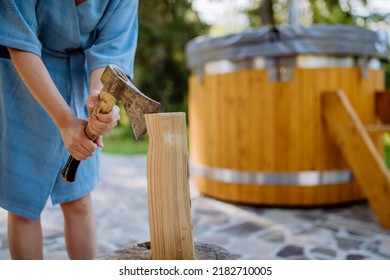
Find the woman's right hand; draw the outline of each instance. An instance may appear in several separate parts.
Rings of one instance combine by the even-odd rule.
[[[97,144],[88,138],[85,133],[85,128],[87,121],[82,120],[76,117],[75,117],[66,124],[60,128],[61,135],[66,149],[75,159],[80,161],[84,160],[93,155],[97,148]]]

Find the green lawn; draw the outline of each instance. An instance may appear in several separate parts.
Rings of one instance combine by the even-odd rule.
[[[131,129],[130,125],[121,125],[116,127],[109,133],[104,136],[103,140],[104,146],[102,151],[105,153],[116,154],[128,155],[147,154],[147,147],[148,143],[147,138],[147,134],[143,139],[135,140],[133,133]]]
[[[384,136],[384,146],[385,160],[387,167],[390,168],[390,134],[388,133],[387,132]]]

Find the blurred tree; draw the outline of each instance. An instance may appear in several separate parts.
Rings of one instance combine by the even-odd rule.
[[[344,1],[344,8],[342,8],[340,4],[340,0],[309,0],[311,9],[313,13],[312,19],[313,23],[325,23],[334,24],[339,23],[355,25],[358,23],[358,16],[353,14],[352,13],[352,7],[353,7],[351,2],[355,2],[355,6],[359,1],[363,6],[367,6],[367,0],[352,0]]]
[[[309,4],[309,13],[302,14],[301,16],[306,18],[310,16],[309,23],[347,24],[365,26],[366,26],[370,23],[384,21],[388,15],[375,13],[363,14],[356,13],[354,9],[357,5],[364,7],[368,6],[368,0],[296,0],[300,2],[305,2]],[[254,0],[251,8],[247,12],[251,27],[254,27],[262,25],[271,25],[273,26],[287,23],[288,5],[291,0]]]
[[[187,82],[190,72],[186,67],[184,49],[187,42],[197,36],[207,33],[208,26],[201,22],[196,12],[192,10],[192,4],[190,0],[150,0],[139,2],[139,30],[138,45],[135,63],[135,79],[134,83],[146,94],[150,97],[162,103],[162,109],[165,111],[186,111]]]
[[[275,14],[273,11],[273,6],[274,0],[263,0],[259,8],[259,17],[263,25],[268,25],[275,26],[276,24]]]
[[[371,13],[359,14],[353,9],[358,5],[365,7],[368,5],[368,0],[305,0],[309,5],[310,16],[309,23],[320,24],[343,24],[356,25],[370,28],[372,23],[389,22],[390,16],[387,14]],[[286,24],[288,20],[288,4],[292,4],[292,0],[254,0],[253,5],[247,12],[250,24],[251,27],[266,26],[274,26]],[[390,88],[390,63],[385,63],[386,79],[386,88]],[[308,14],[302,14],[301,17],[308,17]]]

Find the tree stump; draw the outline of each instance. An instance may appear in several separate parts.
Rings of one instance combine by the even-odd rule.
[[[98,258],[100,260],[151,260],[151,251],[150,242],[144,242],[146,243],[141,243],[128,247],[116,250],[112,253],[104,255]],[[237,256],[232,254],[225,249],[219,246],[205,242],[194,242],[195,252],[195,256],[197,260],[236,260]]]

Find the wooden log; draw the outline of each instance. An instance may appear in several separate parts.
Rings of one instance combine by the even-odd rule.
[[[323,111],[328,130],[342,152],[353,172],[360,186],[365,193],[369,201],[381,224],[385,228],[390,228],[390,174],[386,167],[383,159],[379,154],[374,144],[351,104],[342,90],[335,92],[330,92],[322,94],[323,102]]]
[[[190,260],[195,259],[191,214],[190,207],[189,176],[189,161],[186,130],[186,122],[185,113],[161,113],[144,115],[149,138],[147,161],[148,199],[148,206],[151,243],[151,257],[155,260]]]

